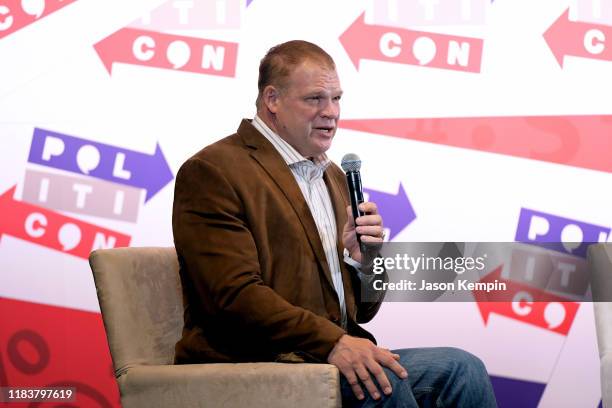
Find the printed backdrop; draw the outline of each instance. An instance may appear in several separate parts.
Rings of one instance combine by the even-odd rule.
[[[171,213],[174,176],[183,161],[197,150],[235,131],[241,118],[254,116],[258,62],[270,46],[293,38],[317,42],[335,58],[344,91],[341,123],[330,156],[337,162],[348,151],[362,156],[362,180],[371,199],[379,203],[391,241],[519,241],[536,244],[548,241],[582,242],[612,240],[612,104],[612,2],[597,0],[325,0],[106,0],[0,0],[0,385],[35,386],[69,383],[78,387],[79,406],[120,406],[87,256],[93,249],[126,246],[172,246]],[[599,367],[592,305],[551,302],[518,309],[509,304],[461,303],[386,303],[368,327],[386,347],[459,346],[480,356],[489,369],[501,407],[596,407],[600,401]],[[583,258],[585,252],[572,245],[558,248]]]

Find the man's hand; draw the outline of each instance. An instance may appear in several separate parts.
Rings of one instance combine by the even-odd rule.
[[[401,357],[397,354],[392,353],[387,349],[378,347],[369,340],[350,336],[345,334],[338,341],[328,356],[328,363],[336,366],[349,382],[356,397],[361,400],[365,397],[360,383],[364,385],[374,400],[380,399],[380,393],[372,377],[374,377],[387,396],[392,392],[391,386],[382,366],[389,368],[400,378],[407,378],[407,371],[396,361]]]
[[[357,226],[355,224],[350,205],[346,208],[348,216],[348,220],[344,227],[342,237],[343,245],[349,252],[351,258],[358,262],[363,263],[362,254],[357,240],[356,233],[361,234],[361,241],[367,245],[373,247],[374,253],[378,250],[375,245],[381,245],[383,241],[383,223],[382,218],[378,213],[376,204],[372,202],[365,202],[359,205],[359,209],[367,214],[357,218],[356,222]]]

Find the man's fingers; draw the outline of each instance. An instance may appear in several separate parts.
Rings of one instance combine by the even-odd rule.
[[[359,210],[365,215],[358,217],[358,224],[362,225],[366,224],[372,225],[379,222],[374,220],[382,220],[381,216],[378,213],[377,205],[372,202],[364,202],[359,205]],[[346,209],[349,221],[350,222],[353,218],[353,213],[350,204]]]
[[[370,245],[378,244],[382,244],[384,242],[382,238],[377,238],[365,235],[363,235],[361,240],[363,244],[364,243]]]
[[[383,365],[393,371],[398,377],[403,379],[407,378],[408,374],[404,367],[398,363],[399,355],[391,353],[385,353],[385,355],[379,357],[378,361]]]
[[[380,398],[380,393],[370,374],[364,365],[360,365],[355,367],[355,371],[360,380],[367,390],[372,397],[372,398],[376,400]],[[373,363],[380,367],[376,362]]]
[[[361,234],[363,236],[370,236],[374,238],[378,238],[382,239],[384,230],[383,230],[382,226],[358,226],[356,229],[357,233]]]
[[[372,375],[376,378],[376,380],[384,393],[388,395],[392,392],[391,385],[386,375],[384,370],[380,364],[374,360],[370,360],[368,364],[368,369]]]
[[[400,355],[396,353],[392,353],[390,349],[384,347],[380,347],[378,348],[390,354],[395,360],[399,360],[401,357]]]
[[[356,397],[361,401],[364,397],[363,385],[374,400],[381,399],[382,393],[391,394],[392,388],[384,367],[389,367],[395,375],[401,378],[406,378],[407,374],[402,366],[397,361],[400,356],[384,348],[379,348],[367,339],[358,338],[347,335],[342,335],[328,357],[328,362],[336,366],[349,383]]]
[[[373,202],[364,202],[359,205],[359,209],[364,212],[368,214],[378,214],[377,205]]]
[[[362,226],[378,226],[382,227],[382,218],[380,215],[376,214],[372,215],[373,214],[367,214],[361,216],[357,218],[357,225]]]
[[[352,390],[357,399],[361,400],[364,398],[364,394],[357,376],[352,368],[347,369],[342,371],[342,373],[346,378],[351,387]]]

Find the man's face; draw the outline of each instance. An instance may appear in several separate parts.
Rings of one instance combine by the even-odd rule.
[[[275,126],[278,134],[306,158],[320,155],[329,149],[336,131],[340,112],[340,99],[342,92],[336,71],[325,67],[315,62],[305,61],[292,72],[287,81],[287,86],[279,92],[278,97],[268,106],[275,115]]]

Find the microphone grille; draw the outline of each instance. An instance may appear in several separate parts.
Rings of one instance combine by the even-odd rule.
[[[345,155],[344,156],[341,161],[341,165],[342,169],[346,172],[352,172],[359,171],[361,166],[361,161],[358,155],[353,153],[349,153]]]

